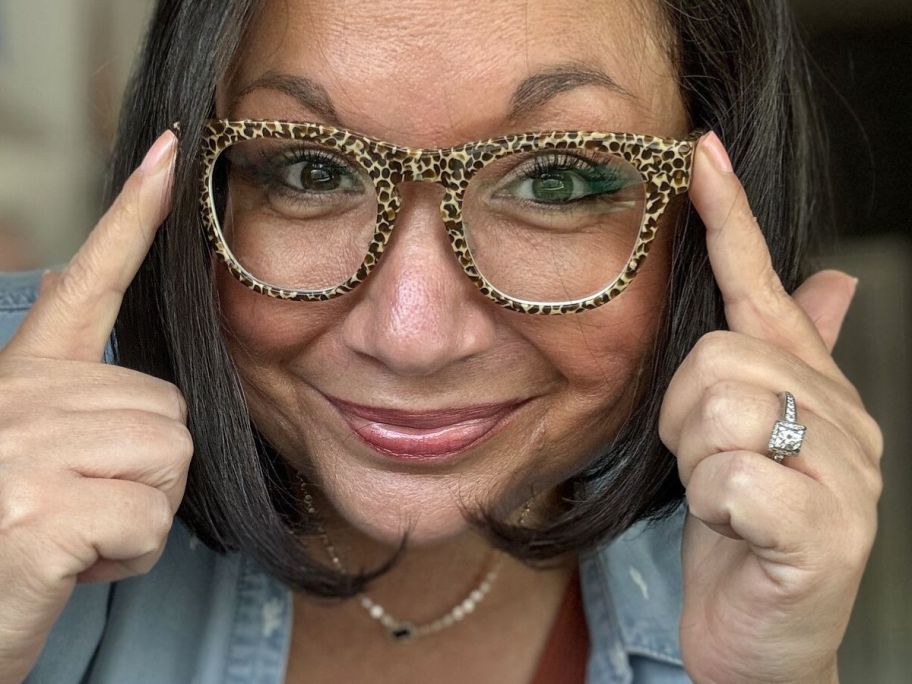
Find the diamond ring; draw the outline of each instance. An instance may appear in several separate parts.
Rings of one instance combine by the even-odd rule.
[[[782,392],[784,404],[783,417],[774,424],[768,446],[769,456],[781,464],[785,456],[794,456],[798,455],[802,446],[807,427],[797,422],[797,412],[795,398],[790,392]]]

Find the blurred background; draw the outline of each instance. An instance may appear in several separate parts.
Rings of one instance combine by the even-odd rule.
[[[820,265],[840,268],[860,278],[859,289],[835,355],[857,387],[886,434],[885,481],[879,535],[840,657],[842,682],[893,683],[912,681],[912,419],[912,210],[912,161],[912,0],[792,0],[817,65],[819,89],[828,124],[836,202],[836,241],[819,259]],[[118,104],[151,2],[147,0],[0,0],[0,270],[19,270],[66,262],[77,248],[101,211],[102,176],[118,113]]]

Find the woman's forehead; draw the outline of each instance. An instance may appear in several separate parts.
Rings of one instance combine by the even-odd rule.
[[[652,3],[576,0],[500,0],[488,3],[434,0],[353,2],[267,0],[246,38],[231,83],[219,93],[219,115],[252,118],[315,119],[381,135],[407,134],[411,145],[434,146],[512,127],[622,127],[636,121],[641,132],[672,135],[686,127],[660,17]],[[284,76],[301,79],[300,85],[324,108],[304,107],[291,88],[259,87],[293,82]],[[578,123],[566,120],[570,109]]]

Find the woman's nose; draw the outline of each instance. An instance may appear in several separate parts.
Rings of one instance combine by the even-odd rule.
[[[375,268],[360,286],[363,291],[343,324],[343,339],[351,349],[374,358],[398,375],[419,376],[430,375],[487,349],[492,345],[495,337],[494,304],[486,300],[464,273],[450,245],[439,210],[443,189],[433,184],[408,182],[400,185],[401,206],[390,241]]]

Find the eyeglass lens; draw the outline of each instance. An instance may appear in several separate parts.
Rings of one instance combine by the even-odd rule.
[[[471,254],[480,272],[492,285],[513,298],[531,301],[567,301],[586,297],[604,289],[624,271],[633,251],[642,220],[646,196],[644,184],[637,169],[615,154],[595,149],[549,149],[517,152],[499,158],[477,171],[466,186],[463,202],[463,224]],[[319,290],[339,285],[351,277],[362,263],[376,227],[378,204],[374,183],[363,166],[337,149],[304,141],[262,138],[237,142],[220,155],[213,172],[213,204],[218,224],[232,254],[246,270],[265,283],[282,289]]]

